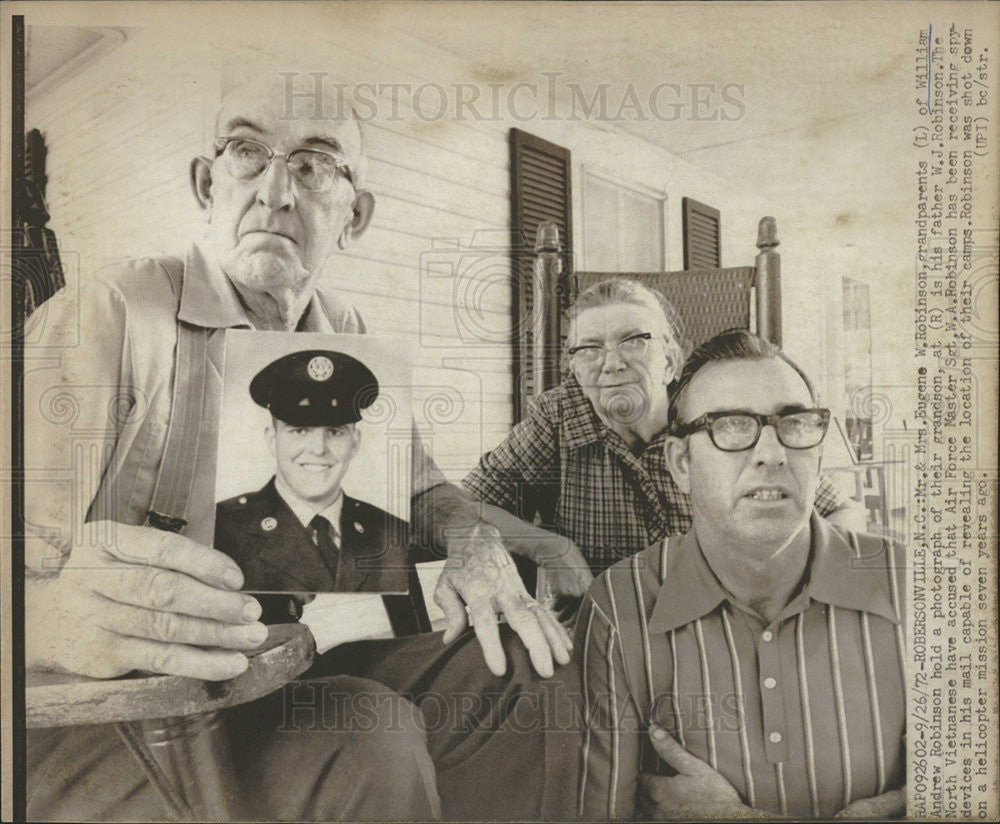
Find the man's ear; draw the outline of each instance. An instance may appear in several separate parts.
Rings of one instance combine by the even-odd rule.
[[[197,156],[190,163],[190,184],[200,209],[206,217],[206,219],[210,219],[212,203],[211,188],[212,183],[211,170],[212,163],[207,157]]]
[[[344,228],[338,241],[338,245],[341,250],[346,250],[365,232],[371,221],[375,206],[375,199],[372,193],[366,190],[359,190],[356,195],[353,207],[353,216]]]
[[[362,437],[361,429],[355,424],[353,428],[352,437],[352,447],[349,459],[353,459],[359,449]]]
[[[671,474],[679,489],[686,494],[690,494],[690,486],[689,471],[690,459],[687,438],[679,438],[669,435],[664,446],[666,461]]]
[[[276,439],[276,434],[274,425],[273,424],[266,427],[265,432],[265,438],[269,452],[272,456],[276,458],[276,447],[275,443]]]

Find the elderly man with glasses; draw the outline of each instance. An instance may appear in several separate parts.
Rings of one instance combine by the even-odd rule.
[[[793,817],[888,817],[905,810],[905,669],[902,554],[879,537],[844,531],[819,518],[812,509],[830,411],[817,407],[815,393],[805,373],[773,345],[742,330],[723,333],[699,347],[685,365],[670,403],[665,459],[679,488],[690,496],[694,525],[684,536],[664,539],[604,572],[591,588],[578,621],[578,646],[584,663],[583,698],[587,723],[579,811],[588,819],[648,817],[724,820],[769,813]]]
[[[27,486],[26,521],[32,529],[25,597],[26,666],[107,678],[141,670],[225,681],[247,670],[247,656],[267,635],[258,601],[241,591],[246,579],[236,562],[212,547],[216,442],[226,328],[360,334],[365,326],[353,306],[319,277],[351,264],[345,252],[370,224],[375,198],[366,188],[362,128],[352,113],[309,95],[292,95],[280,75],[244,85],[227,95],[218,114],[213,157],[195,157],[189,170],[192,189],[208,230],[184,258],[144,259],[110,267],[82,280],[80,301],[64,299],[50,306],[25,384],[26,443],[34,481]],[[445,636],[426,634],[338,649],[317,694],[316,718],[337,720],[317,730],[287,731],[280,692],[229,713],[227,727],[236,753],[247,814],[266,819],[426,820],[431,817],[532,819],[544,817],[546,753],[532,667],[544,676],[569,659],[570,638],[552,614],[528,596],[493,529],[478,521],[466,498],[417,454],[414,493],[424,492],[450,558],[436,596],[451,620]],[[28,744],[28,813],[33,819],[149,819],[163,816],[156,792],[111,726],[32,731]],[[439,723],[426,734],[418,712],[400,694],[418,704],[430,696]],[[521,640],[497,627],[496,612],[503,612]],[[457,638],[467,622],[466,600],[477,632]],[[63,480],[66,467],[81,467],[71,485]],[[468,695],[485,697],[470,707]],[[316,118],[317,105],[331,116]]]

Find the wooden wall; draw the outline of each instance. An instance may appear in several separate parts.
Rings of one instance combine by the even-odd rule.
[[[373,333],[403,336],[414,361],[414,410],[435,457],[448,476],[458,479],[508,432],[512,419],[512,375],[509,349],[510,311],[508,130],[516,125],[573,151],[575,201],[580,197],[582,168],[593,168],[666,197],[667,266],[681,268],[681,196],[694,197],[722,210],[722,265],[743,265],[753,260],[757,218],[776,211],[775,205],[612,126],[568,118],[519,122],[507,116],[483,119],[425,116],[437,107],[430,85],[421,113],[409,106],[413,89],[433,83],[451,94],[455,84],[491,80],[456,58],[400,32],[334,32],[290,57],[260,39],[241,52],[229,50],[223,66],[210,40],[182,50],[151,28],[130,29],[124,42],[73,77],[29,102],[27,126],[43,131],[49,150],[49,206],[70,281],[120,257],[183,252],[190,237],[204,229],[188,189],[188,163],[195,154],[206,152],[214,135],[214,112],[224,92],[244,74],[265,65],[274,70],[324,71],[330,83],[404,83],[409,93],[376,96],[376,115],[365,127],[370,162],[368,185],[378,199],[372,227],[354,248],[334,258],[323,275],[356,303]],[[810,338],[806,322],[800,335],[786,308],[786,345]],[[516,78],[492,78],[510,85]],[[791,289],[799,301],[807,292]]]

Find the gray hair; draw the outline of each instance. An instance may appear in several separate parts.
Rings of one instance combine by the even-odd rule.
[[[602,306],[628,304],[643,306],[656,312],[663,318],[665,337],[668,343],[668,351],[673,359],[678,373],[691,348],[686,333],[684,323],[676,309],[663,294],[636,281],[625,278],[615,278],[600,282],[582,291],[567,311],[570,332],[572,332],[577,317],[585,310]]]

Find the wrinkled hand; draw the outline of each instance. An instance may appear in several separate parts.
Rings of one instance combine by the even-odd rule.
[[[572,646],[569,636],[553,614],[528,595],[510,555],[503,545],[495,528],[480,522],[457,536],[448,537],[448,558],[433,598],[448,619],[443,641],[448,644],[459,635],[471,619],[487,665],[495,675],[504,675],[506,663],[497,625],[497,613],[502,614],[527,648],[534,668],[545,679],[554,674],[553,658],[560,664],[568,663]]]
[[[61,670],[99,678],[116,677],[136,669],[213,680],[231,679],[248,668],[248,658],[239,651],[259,646],[267,636],[267,628],[256,620],[262,612],[257,600],[238,591],[244,578],[236,563],[220,552],[178,535],[149,528],[106,522],[86,523],[82,537],[56,578],[26,581],[26,663],[29,668]]]
[[[588,563],[575,543],[567,539],[563,539],[556,545],[547,544],[538,548],[533,560],[545,569],[548,586],[552,596],[565,595],[581,598],[586,594],[594,577]]]
[[[649,737],[660,758],[677,771],[677,776],[662,776],[646,774],[641,775],[638,805],[641,814],[651,820],[674,818],[718,820],[767,817],[766,815],[745,805],[736,790],[724,777],[705,762],[688,752],[661,727],[652,725]]]
[[[836,814],[835,818],[850,819],[890,819],[903,817],[906,812],[906,798],[905,789],[899,788],[873,797],[855,800]]]

